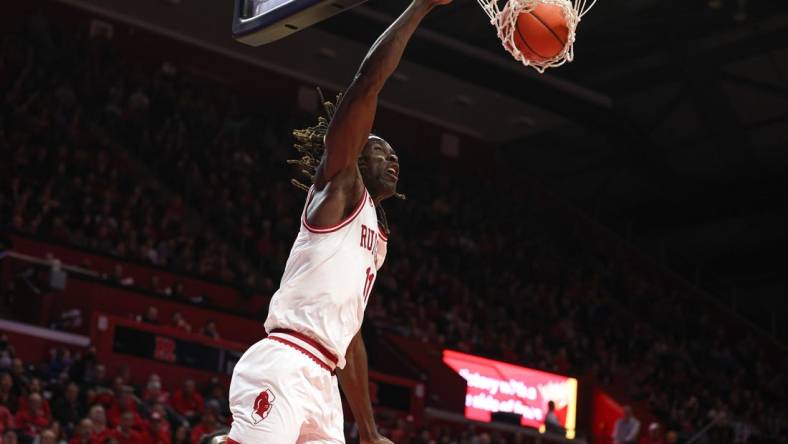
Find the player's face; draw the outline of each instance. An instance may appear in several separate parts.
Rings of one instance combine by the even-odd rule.
[[[384,140],[376,136],[370,136],[364,150],[361,155],[359,164],[363,179],[366,186],[370,192],[373,198],[379,198],[384,199],[393,196],[396,192],[397,183],[400,170],[398,158],[393,148]]]

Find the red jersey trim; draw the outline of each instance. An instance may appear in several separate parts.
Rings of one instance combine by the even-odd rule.
[[[310,345],[323,354],[325,358],[336,366],[338,362],[338,358],[319,342],[305,334],[293,330],[280,328],[272,329],[270,333],[275,333],[289,335],[294,337]]]
[[[240,444],[240,443],[236,441],[229,437],[227,437],[226,442],[226,444]]]
[[[297,344],[280,337],[272,336],[265,338],[271,340],[278,342],[295,349],[308,357],[317,364],[324,369],[329,372],[333,374],[333,370],[326,364],[311,352]]]
[[[378,231],[379,235],[382,239],[383,241],[387,242],[388,240],[388,236],[386,235],[385,234],[383,230],[379,229]]]
[[[335,225],[327,227],[317,227],[310,225],[307,221],[307,208],[311,200],[313,194],[314,188],[311,188],[308,197],[303,213],[302,222],[306,229],[311,232],[320,234],[333,232],[342,228],[354,220],[362,210],[367,196],[367,191],[365,187],[364,193],[351,214],[346,218]]]

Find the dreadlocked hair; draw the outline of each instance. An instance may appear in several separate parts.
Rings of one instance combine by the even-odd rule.
[[[321,88],[316,88],[325,112],[325,116],[319,116],[317,124],[308,128],[292,130],[295,139],[294,148],[300,153],[301,158],[286,161],[290,165],[294,165],[300,168],[300,173],[308,177],[310,182],[314,183],[316,173],[325,149],[325,137],[330,123],[342,98],[342,91],[337,95],[334,104],[324,98]],[[375,207],[379,224],[387,236],[390,232],[386,215],[381,205],[376,203]],[[304,191],[308,191],[310,187],[297,179],[291,178],[291,184]],[[406,196],[396,192],[395,197],[405,200]]]

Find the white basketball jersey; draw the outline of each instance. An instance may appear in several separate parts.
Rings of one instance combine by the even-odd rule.
[[[275,329],[289,329],[305,334],[318,341],[338,358],[337,366],[344,369],[346,348],[361,326],[368,299],[378,271],[385,259],[387,239],[379,228],[374,204],[366,189],[351,215],[334,227],[318,228],[309,225],[306,216],[306,209],[314,192],[314,186],[309,191],[302,215],[300,230],[291,250],[279,288],[272,298],[265,326],[266,331],[270,333]]]

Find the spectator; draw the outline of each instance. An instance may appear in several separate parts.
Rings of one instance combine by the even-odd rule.
[[[176,281],[172,290],[172,298],[176,299],[177,300],[185,300],[187,299],[185,293],[184,284],[180,281]]]
[[[396,423],[396,427],[390,432],[389,437],[394,443],[401,444],[408,444],[410,439],[410,427],[405,418],[398,418]]]
[[[0,351],[0,371],[7,371],[11,368],[12,364],[11,351],[6,349]],[[0,343],[2,343],[2,340],[0,340]]]
[[[172,435],[172,429],[171,424],[179,424],[184,422],[185,420],[170,408],[162,404],[155,404],[151,410],[151,416],[155,415],[162,418],[161,428],[162,432],[161,433],[171,437]]]
[[[132,370],[130,366],[125,364],[118,367],[117,373],[117,377],[121,378],[125,387],[131,387],[135,391],[138,389],[133,385],[132,380]]]
[[[168,404],[170,397],[169,393],[163,390],[161,384],[160,379],[157,374],[152,374],[149,378],[143,397],[143,401],[149,408],[156,404]]]
[[[8,409],[4,406],[0,405],[0,437],[7,430],[15,428],[15,424],[14,417]]]
[[[191,432],[189,426],[187,422],[183,422],[177,427],[174,437],[173,444],[191,444]]]
[[[434,442],[431,436],[430,431],[426,428],[422,428],[422,430],[412,439],[411,444],[433,444]],[[481,441],[478,442],[481,443]]]
[[[17,428],[20,432],[20,434],[31,437],[35,437],[40,431],[48,428],[51,422],[51,418],[47,414],[43,407],[43,400],[40,394],[36,393],[32,393],[28,398],[27,405],[19,410],[15,418],[15,423]]]
[[[0,438],[3,433],[7,430],[15,428],[15,422],[14,415],[4,406],[0,405]]]
[[[220,421],[230,416],[229,401],[228,395],[223,384],[219,382],[215,377],[211,380],[205,401],[206,406],[211,406],[216,413]]]
[[[68,444],[92,444],[96,441],[93,440],[94,430],[94,426],[92,421],[88,418],[83,418],[79,423],[77,427],[74,435],[71,439]]]
[[[202,412],[200,423],[194,427],[191,433],[191,444],[200,444],[200,441],[203,436],[212,434],[220,428],[220,424],[217,419],[215,413],[212,409],[208,408]]]
[[[59,444],[67,444],[67,436],[68,436],[67,432],[62,429],[60,422],[53,420],[49,429],[53,433],[55,441]]]
[[[201,330],[201,334],[217,340],[220,339],[220,336],[217,329],[216,322],[213,320],[208,320],[204,327]]]
[[[145,437],[139,432],[134,429],[135,422],[136,418],[133,412],[128,410],[122,413],[119,426],[116,428],[115,438],[118,444],[145,444]]]
[[[613,444],[636,444],[639,433],[640,423],[633,415],[632,408],[629,406],[623,406],[624,413],[623,417],[618,419],[615,423],[612,437],[613,439]]]
[[[154,325],[159,325],[158,316],[158,309],[153,306],[149,306],[146,311],[142,318],[142,322],[147,324]]]
[[[0,405],[4,406],[11,412],[17,411],[18,407],[18,399],[14,387],[14,381],[12,377],[9,373],[0,373]]]
[[[91,407],[89,415],[93,428],[92,439],[96,442],[103,443],[106,439],[115,439],[115,431],[108,427],[107,422],[106,413],[102,405],[97,404]]]
[[[648,434],[641,440],[641,444],[666,444],[666,443],[663,437],[661,428],[657,422],[652,422],[648,428]]]
[[[39,441],[37,442],[40,444],[57,444],[57,435],[54,431],[50,429],[46,429],[41,432]]]
[[[132,427],[138,430],[142,430],[144,426],[144,423],[142,418],[138,412],[137,400],[131,387],[124,386],[119,396],[116,396],[110,408],[107,413],[108,420],[112,424],[120,425],[127,414],[131,415],[132,421]]]
[[[191,333],[192,329],[191,325],[186,321],[181,312],[175,312],[172,317],[172,326],[176,328]]]
[[[10,430],[6,430],[2,436],[2,440],[0,444],[18,444],[18,438],[17,434],[14,430],[8,429]]]
[[[555,412],[555,403],[551,399],[548,403],[548,411],[545,418],[545,429],[548,433],[561,434],[561,435],[565,434],[565,429],[559,420]]]
[[[126,276],[124,272],[122,264],[115,264],[112,277],[112,281],[118,285],[123,286],[134,286],[134,280],[131,276]]]
[[[152,411],[150,418],[150,422],[145,436],[147,444],[171,444],[171,438],[170,429],[162,415],[156,411]]]
[[[98,390],[109,390],[112,384],[112,382],[108,377],[106,373],[106,368],[103,364],[97,363],[93,368],[92,375],[86,375],[86,381],[87,387],[92,388]]]
[[[70,351],[66,349],[52,348],[50,351],[50,360],[47,364],[46,375],[49,380],[58,378],[63,371],[71,365]]]
[[[27,387],[27,396],[20,398],[19,407],[20,410],[27,410],[27,403],[30,395],[34,394],[38,394],[41,400],[41,407],[45,415],[51,419],[52,416],[50,407],[48,401],[44,395],[41,380],[38,378],[31,378],[29,383]]]
[[[14,358],[12,362],[11,371],[11,375],[14,380],[14,386],[23,393],[27,391],[30,384],[30,379],[26,373],[23,361],[19,358]]]
[[[204,398],[195,390],[195,383],[191,378],[184,381],[182,389],[177,390],[173,396],[172,405],[176,412],[177,412],[190,420],[197,417],[202,410],[204,405]]]
[[[73,381],[68,383],[62,396],[53,402],[52,411],[53,417],[57,420],[68,430],[72,430],[86,413],[80,399],[79,386]]]
[[[159,295],[165,295],[166,292],[162,285],[160,281],[160,277],[156,274],[150,275],[149,289],[150,291]]]

